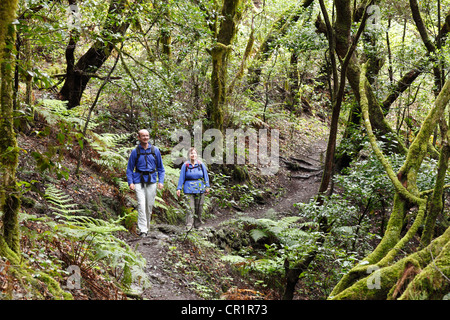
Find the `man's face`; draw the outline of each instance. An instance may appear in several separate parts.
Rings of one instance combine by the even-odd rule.
[[[149,140],[149,132],[146,130],[143,130],[139,131],[138,136],[138,140],[141,142],[139,143],[147,144]]]

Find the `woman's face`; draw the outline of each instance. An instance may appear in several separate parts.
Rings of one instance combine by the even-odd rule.
[[[197,152],[195,150],[191,150],[190,153],[190,159],[192,160],[196,160],[197,156]]]

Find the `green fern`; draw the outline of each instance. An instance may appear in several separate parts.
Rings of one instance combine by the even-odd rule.
[[[250,217],[243,217],[239,219],[248,225],[253,225],[254,227],[249,232],[254,241],[256,242],[264,238],[270,238],[275,239],[285,244],[293,244],[297,241],[302,238],[309,238],[312,236],[310,234],[301,230],[300,227],[304,227],[304,224],[300,224],[295,227],[293,225],[299,221],[300,217],[293,216],[291,217],[285,217],[277,221],[270,219],[266,219],[264,218],[258,219]]]
[[[49,204],[49,208],[52,210],[55,215],[62,215],[66,216],[72,214],[80,213],[84,210],[76,209],[77,205],[73,203],[73,199],[71,198],[62,191],[58,189],[52,185],[46,185],[46,191],[44,197]]]
[[[100,155],[100,159],[91,159],[99,165],[107,168],[121,171],[125,171],[127,164],[129,154],[133,146],[121,146],[125,140],[129,139],[129,134],[111,134],[109,133],[99,134],[92,132],[87,139],[91,147]]]
[[[130,135],[128,134],[117,134],[105,133],[101,134],[93,133],[92,134],[89,138],[90,144],[95,150],[102,151],[106,151],[117,147],[123,141],[128,139]]]
[[[73,124],[78,126],[78,128],[84,128],[86,120],[86,115],[85,108],[80,106],[71,109],[67,109],[67,102],[65,101],[49,99],[42,99],[40,103],[36,105],[35,110],[38,114],[42,116],[49,125],[55,125],[60,122],[64,122]],[[89,131],[93,130],[98,124],[91,119],[88,126]]]
[[[123,270],[123,274],[129,275],[131,271],[131,277],[134,282],[139,282],[143,287],[147,287],[149,283],[149,279],[145,272],[146,261],[141,254],[136,252],[125,242],[116,237],[114,233],[118,231],[128,231],[125,227],[121,225],[122,220],[126,219],[126,216],[110,221],[95,218],[81,214],[84,210],[77,209],[71,198],[66,194],[52,185],[47,185],[45,197],[50,207],[57,216],[60,223],[52,225],[55,232],[69,239],[74,239],[79,242],[88,243],[94,252],[95,260],[103,260],[117,274],[117,269]],[[127,285],[129,279],[125,279],[124,285]]]

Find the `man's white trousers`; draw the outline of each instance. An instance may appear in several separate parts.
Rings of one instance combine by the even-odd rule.
[[[156,193],[156,183],[147,184],[143,185],[139,183],[135,185],[136,196],[138,203],[138,216],[137,223],[139,232],[143,232],[147,233],[150,225],[152,210],[155,201]]]

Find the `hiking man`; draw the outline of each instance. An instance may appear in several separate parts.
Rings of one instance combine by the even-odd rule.
[[[142,237],[148,236],[147,235],[151,219],[152,210],[155,200],[157,188],[162,189],[165,175],[165,171],[159,149],[149,143],[150,136],[147,130],[143,129],[138,132],[139,145],[131,152],[129,159],[126,173],[127,179],[130,189],[135,191],[138,204],[138,220],[137,222],[139,234]]]

